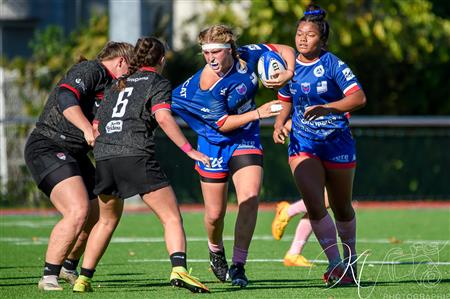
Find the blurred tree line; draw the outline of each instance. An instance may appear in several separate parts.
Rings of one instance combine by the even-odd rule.
[[[368,97],[368,106],[357,113],[370,114],[413,115],[450,115],[450,75],[450,5],[448,1],[442,0],[429,1],[425,0],[322,0],[315,2],[328,12],[327,17],[330,27],[329,50],[348,63],[361,82]],[[262,0],[250,1],[249,15],[240,13],[234,2],[215,0],[215,8],[207,14],[198,16],[201,22],[208,24],[224,23],[232,25],[240,35],[239,41],[240,45],[263,42],[288,44],[295,48],[294,39],[297,21],[303,16],[304,10],[311,0]],[[266,99],[272,94],[262,93],[262,98]]]
[[[449,71],[450,67],[450,4],[445,0],[357,0],[323,0],[316,2],[328,12],[327,19],[331,27],[329,42],[329,50],[348,63],[361,82],[368,97],[368,104],[366,108],[357,112],[362,114],[419,115],[450,115]],[[28,84],[43,92],[40,101],[24,97],[28,115],[37,115],[48,93],[59,78],[77,59],[80,54],[92,60],[107,40],[108,20],[107,16],[94,16],[89,23],[66,37],[60,28],[52,26],[36,34],[31,44],[33,55],[30,60],[16,59],[8,66],[21,72],[19,83],[23,85]],[[239,36],[238,44],[242,45],[253,43],[282,43],[295,47],[294,38],[298,19],[302,17],[309,0],[274,0],[236,1],[213,0],[213,10],[201,13],[188,22],[199,22],[205,26],[220,23],[230,24]],[[168,53],[166,75],[176,86],[195,72],[203,63],[199,48],[193,41],[187,42],[184,51]],[[257,97],[258,101],[267,101],[275,96],[274,91],[262,89]],[[247,5],[248,14],[236,3]]]

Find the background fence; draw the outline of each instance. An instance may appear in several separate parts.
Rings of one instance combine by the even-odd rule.
[[[354,187],[354,198],[360,200],[427,200],[450,199],[450,117],[363,117],[353,116],[350,121],[357,144],[358,163]],[[28,135],[34,125],[34,119],[20,118],[12,118],[0,120],[5,129],[6,139],[8,180],[2,192],[0,204],[4,206],[26,205],[33,206],[48,206],[48,201],[42,193],[38,191],[26,168],[23,156],[23,149]],[[293,182],[287,162],[287,145],[275,145],[272,140],[272,121],[263,122],[261,135],[264,148],[264,179],[261,197],[263,201],[276,201],[282,199],[294,200],[300,195]],[[167,138],[159,129],[156,138],[158,157],[176,192],[180,202],[201,202],[201,194],[198,176],[193,168],[194,163]],[[195,133],[185,127],[184,132],[192,144],[196,143]],[[234,190],[230,187],[230,200],[235,201]]]

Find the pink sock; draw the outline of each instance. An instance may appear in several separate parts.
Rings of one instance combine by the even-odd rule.
[[[305,217],[303,217],[300,221],[297,227],[293,242],[292,243],[288,253],[292,255],[301,254],[304,246],[308,240],[312,232],[311,222],[310,222],[309,218]]]
[[[337,244],[336,228],[332,219],[328,212],[325,217],[319,220],[310,220],[314,233],[326,255],[328,259],[330,264],[335,264],[341,261],[341,260]]]
[[[340,238],[343,244],[349,245],[347,246],[343,245],[344,258],[348,258],[350,256],[355,256],[356,254],[356,217],[355,217],[350,221],[346,222],[336,221],[336,227]]]
[[[215,253],[219,252],[223,252],[224,248],[223,245],[223,241],[222,241],[218,244],[212,244],[208,239],[208,246],[210,251]]]
[[[247,259],[248,251],[249,250],[245,250],[235,247],[233,248],[233,252],[232,263],[235,264],[239,264],[237,263],[244,264],[245,264]]]
[[[305,213],[307,212],[306,207],[303,200],[301,198],[300,200],[290,205],[287,211],[288,216],[291,217],[292,217],[300,213]]]

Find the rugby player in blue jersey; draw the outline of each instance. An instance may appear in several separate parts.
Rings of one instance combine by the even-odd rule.
[[[185,120],[190,127],[198,134],[198,150],[211,158],[210,167],[197,162],[195,168],[199,172],[205,207],[204,223],[207,231],[211,268],[218,279],[223,282],[230,276],[232,284],[245,288],[248,283],[244,268],[256,222],[260,189],[262,181],[263,169],[262,148],[260,142],[259,119],[277,115],[280,112],[270,109],[277,101],[269,102],[256,109],[254,98],[258,88],[258,78],[256,72],[257,62],[260,56],[267,51],[277,51],[287,63],[287,70],[276,73],[275,78],[267,82],[268,87],[279,88],[292,78],[295,61],[295,51],[288,46],[271,44],[255,44],[237,48],[236,39],[231,29],[224,25],[214,25],[200,32],[198,40],[206,62],[205,66],[173,91],[172,110]],[[224,219],[227,205],[228,177],[232,178],[237,193],[238,214],[235,226],[235,234],[232,261],[232,266],[228,268],[223,242]]]
[[[278,98],[282,100],[283,109],[276,119],[273,135],[275,143],[283,143],[286,137],[290,137],[289,150],[289,164],[295,180],[302,194],[311,222],[313,230],[329,261],[329,266],[323,278],[327,285],[342,284],[353,284],[356,277],[356,224],[355,213],[351,203],[356,161],[355,142],[350,131],[348,119],[345,114],[365,106],[366,98],[360,84],[351,70],[344,62],[331,53],[325,50],[329,33],[329,26],[325,19],[326,12],[317,6],[310,5],[298,23],[295,40],[298,53],[293,80],[279,90]],[[334,223],[325,206],[324,193],[325,186],[328,193],[329,202],[336,220]],[[343,245],[343,262],[337,245],[336,228]],[[289,134],[284,126],[292,111],[292,129]],[[346,267],[352,263],[354,267]]]

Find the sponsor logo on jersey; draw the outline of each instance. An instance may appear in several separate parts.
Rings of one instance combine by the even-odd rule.
[[[145,77],[131,78],[127,78],[127,81],[134,82],[138,82],[144,80],[149,80],[149,77],[147,76]]]
[[[200,110],[205,113],[209,113],[210,111],[211,110],[205,107],[201,108]]]
[[[261,50],[261,46],[260,48],[259,46],[255,44],[251,44],[249,45],[243,46],[251,50]]]
[[[236,69],[238,73],[245,74],[247,72],[248,68],[247,68],[246,64],[240,65],[242,64],[238,61],[236,64]]]
[[[113,120],[108,122],[105,128],[106,132],[107,133],[109,134],[115,132],[120,132],[122,131],[123,121],[121,120]]]
[[[310,85],[310,83],[308,82],[302,82],[301,85],[301,89],[304,94],[309,94],[310,90],[311,90]]]
[[[225,87],[220,89],[220,94],[221,96],[225,96],[227,91],[228,87]]]
[[[291,94],[291,95],[295,95],[297,93],[297,89],[293,87],[295,86],[291,84],[289,86],[289,90]]]
[[[313,71],[313,72],[316,77],[320,77],[323,76],[325,71],[324,70],[323,66],[322,65],[318,65],[320,66],[315,67]]]
[[[192,75],[186,82],[184,82],[181,88],[180,92],[180,96],[186,98],[187,98],[187,90],[186,86],[190,83],[191,78],[192,80]]]
[[[342,72],[346,79],[348,81],[354,78],[355,77],[351,70],[349,69],[351,68],[344,68],[346,69],[342,70]]]
[[[87,89],[85,87],[85,85],[81,78],[76,78],[75,81],[76,85],[77,83],[83,90]]]
[[[247,88],[245,84],[243,83],[242,83],[236,87],[236,90],[238,94],[243,95],[247,92]]]
[[[64,154],[65,153],[59,152],[55,155],[61,160],[66,160],[66,155]]]
[[[338,60],[338,67],[339,67],[345,64],[342,60]]]
[[[250,99],[249,98],[246,102],[241,104],[237,110],[237,113],[240,114],[244,113],[250,110],[252,105],[252,100]]]
[[[101,104],[97,101],[94,102],[96,107],[99,107],[100,105]]]
[[[222,165],[223,161],[223,157],[218,157],[220,158],[210,158],[210,162],[211,166],[210,168],[206,168],[206,169],[210,169],[219,170],[223,169]]]
[[[349,155],[345,154],[344,155],[340,155],[332,158],[331,160],[333,161],[340,162],[347,162],[351,161],[349,159]]]
[[[317,93],[319,94],[327,92],[327,81],[319,81],[317,84]]]
[[[258,80],[256,74],[253,72],[250,76],[250,78],[252,82],[253,85],[256,86],[258,85]]]

